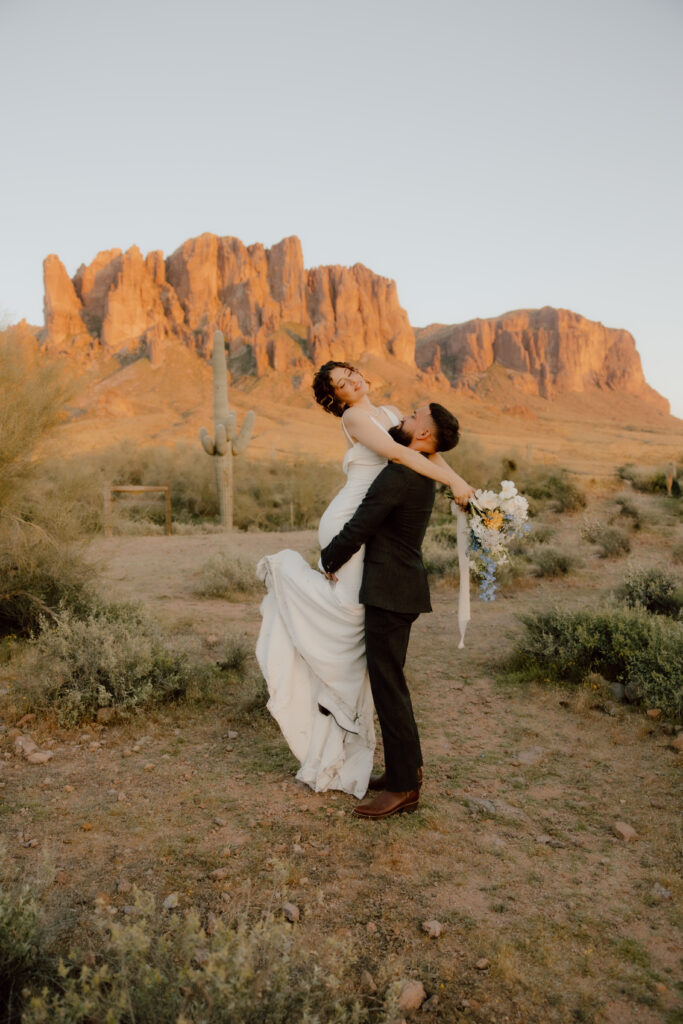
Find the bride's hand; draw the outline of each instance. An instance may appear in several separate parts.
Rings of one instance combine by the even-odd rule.
[[[454,500],[459,507],[466,509],[470,499],[474,497],[475,493],[475,489],[468,484],[458,476],[457,480],[450,485]]]

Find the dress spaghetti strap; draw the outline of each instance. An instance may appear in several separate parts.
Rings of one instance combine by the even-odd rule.
[[[346,427],[342,417],[341,424],[346,437],[349,443],[352,447],[355,443],[350,435],[348,430]]]

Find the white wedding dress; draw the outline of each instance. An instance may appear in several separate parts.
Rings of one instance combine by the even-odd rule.
[[[320,572],[310,567],[298,552],[288,549],[265,557],[257,564],[257,573],[269,589],[261,605],[262,623],[255,654],[269,688],[268,709],[277,721],[292,752],[301,765],[296,777],[316,791],[339,789],[361,798],[366,792],[373,761],[375,742],[372,698],[366,668],[364,634],[364,607],[358,600],[362,579],[364,551],[363,547],[337,572],[338,582],[332,583]],[[348,481],[323,513],[318,532],[320,547],[325,547],[352,517],[386,460],[358,442],[349,447],[342,465]],[[398,423],[392,411],[382,408],[392,423]]]

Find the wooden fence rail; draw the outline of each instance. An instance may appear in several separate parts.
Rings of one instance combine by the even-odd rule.
[[[165,508],[166,534],[171,535],[172,530],[171,511],[170,486],[148,486],[134,485],[118,486],[104,485],[104,537],[113,537],[113,494],[137,495],[146,492],[161,494],[165,494]]]

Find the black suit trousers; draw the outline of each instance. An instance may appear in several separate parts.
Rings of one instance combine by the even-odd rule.
[[[367,663],[372,694],[383,738],[388,791],[403,792],[418,789],[417,770],[423,763],[418,732],[404,673],[404,668],[411,627],[419,613],[404,613],[391,611],[366,604],[365,613],[365,636]]]

